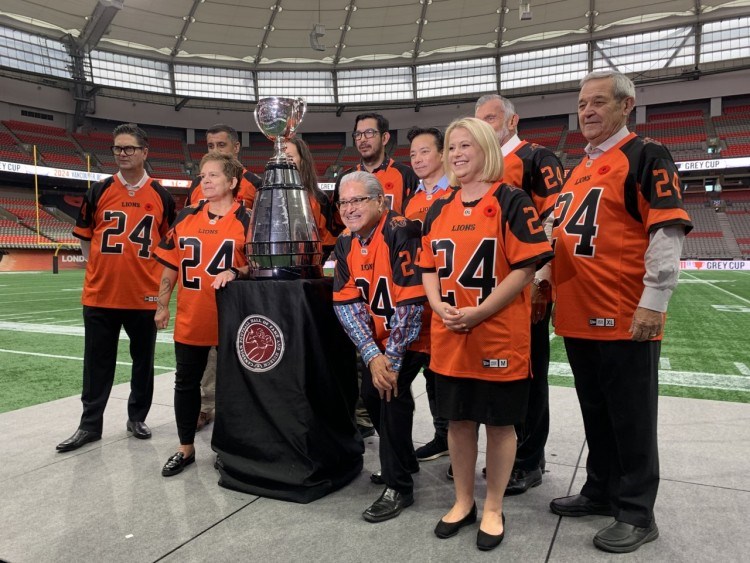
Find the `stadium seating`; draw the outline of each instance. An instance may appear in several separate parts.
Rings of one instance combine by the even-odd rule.
[[[25,198],[0,196],[0,209],[4,212],[0,217],[0,245],[9,245],[19,248],[42,245],[55,245],[59,243],[69,246],[77,246],[79,242],[71,233],[73,226],[72,222],[63,221],[36,204],[33,200]],[[37,212],[38,210],[39,236],[37,236]],[[16,219],[8,219],[6,215],[10,215]]]

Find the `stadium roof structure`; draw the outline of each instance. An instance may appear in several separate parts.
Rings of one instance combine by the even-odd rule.
[[[690,25],[735,16],[750,15],[750,1],[711,0],[461,0],[64,0],[4,0],[0,12],[0,23],[56,38],[68,35],[78,38],[105,13],[99,41],[87,47],[159,59],[165,58],[188,63],[286,68],[389,65],[497,55],[498,50],[536,49],[601,37]]]
[[[65,87],[74,82],[77,122],[94,94],[186,107],[240,109],[268,95],[303,96],[322,111],[368,105],[398,107],[446,104],[496,90],[512,96],[575,90],[578,80],[591,70],[615,69],[628,74],[638,83],[694,79],[704,74],[750,69],[750,0],[354,0],[57,0],[4,0],[0,6],[0,74]]]

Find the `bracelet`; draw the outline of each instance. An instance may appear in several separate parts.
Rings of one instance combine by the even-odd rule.
[[[240,273],[238,269],[233,267],[230,267],[228,270],[232,272],[234,274],[235,278],[235,280],[240,278]]]

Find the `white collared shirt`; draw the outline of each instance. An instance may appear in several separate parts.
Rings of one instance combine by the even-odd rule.
[[[522,142],[517,134],[512,137],[505,143],[502,145],[501,150],[503,157],[507,156],[515,150]]]
[[[594,160],[615,146],[626,137],[630,134],[626,126],[623,126],[620,130],[599,145],[595,147],[588,143],[584,150],[590,160]]]
[[[148,182],[149,178],[148,173],[144,170],[143,176],[141,178],[136,184],[130,184],[126,182],[121,172],[118,172],[116,175],[119,181],[129,190],[135,191],[139,189]]]

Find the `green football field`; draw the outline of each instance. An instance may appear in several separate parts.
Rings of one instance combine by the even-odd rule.
[[[57,275],[49,273],[0,273],[0,413],[80,393],[83,349],[83,326],[80,301],[83,271],[64,271]],[[679,285],[671,301],[662,352],[660,379],[662,394],[743,402],[750,401],[750,272],[696,271],[682,273]],[[572,382],[561,339],[551,335],[552,354],[550,370],[550,384],[570,386]],[[171,330],[159,332],[155,358],[156,374],[174,371],[174,357]],[[118,384],[128,380],[130,367],[127,340],[121,340],[116,379]]]

